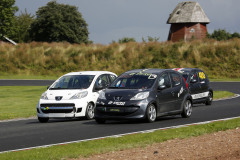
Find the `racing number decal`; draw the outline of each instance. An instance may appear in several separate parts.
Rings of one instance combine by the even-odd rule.
[[[206,77],[204,73],[203,72],[199,72],[199,78],[201,79],[205,79]]]

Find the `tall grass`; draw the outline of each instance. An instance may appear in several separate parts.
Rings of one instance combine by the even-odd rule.
[[[94,44],[86,45],[81,45],[65,43],[38,43],[34,42],[30,43],[25,43],[14,46],[6,44],[0,46],[0,73],[35,75],[54,75],[59,76],[65,73],[73,71],[92,70],[108,70],[119,74],[128,70],[139,68],[164,68],[187,67],[195,67],[203,69],[212,78],[222,78],[226,77],[233,78],[240,78],[240,38],[227,41],[218,41],[210,40],[186,42],[179,42],[175,43],[167,42],[153,42],[143,43],[131,42],[123,44],[114,43],[107,45]]]

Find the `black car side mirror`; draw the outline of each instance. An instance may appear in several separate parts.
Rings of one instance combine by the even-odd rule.
[[[196,83],[198,81],[195,79],[191,79],[190,83]]]
[[[51,88],[49,87],[51,86],[47,86],[47,89]]]
[[[158,90],[162,90],[167,88],[167,86],[165,85],[160,85],[159,87],[158,85]]]

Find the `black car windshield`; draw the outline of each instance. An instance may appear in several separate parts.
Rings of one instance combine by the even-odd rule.
[[[94,77],[94,75],[67,75],[62,77],[58,80],[51,86],[50,90],[69,89],[87,89],[90,85],[91,84]]]
[[[182,75],[186,81],[187,81],[189,74],[182,74]]]
[[[190,71],[179,71],[177,72],[181,73],[185,80],[187,81],[188,77],[189,77]]]
[[[154,82],[157,77],[157,75],[156,74],[146,73],[138,72],[140,73],[129,73],[123,74],[116,79],[110,86],[109,88],[113,88],[130,89],[146,89],[151,88],[154,83]]]

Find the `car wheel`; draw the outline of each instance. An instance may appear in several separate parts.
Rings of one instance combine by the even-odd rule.
[[[152,104],[151,104],[147,107],[146,112],[146,118],[147,122],[151,123],[155,121],[157,116],[157,114],[155,106]]]
[[[95,121],[99,124],[104,124],[106,121],[107,120],[101,119],[96,118]]]
[[[38,119],[40,123],[44,123],[48,122],[49,118],[46,118],[38,117]]]
[[[209,92],[209,94],[205,103],[205,105],[211,105],[213,100],[213,93],[211,92]]]
[[[92,103],[88,103],[86,110],[86,118],[89,120],[94,118],[94,104]]]
[[[190,100],[186,100],[183,105],[183,109],[181,115],[183,118],[187,118],[191,116],[192,112],[192,104]]]

